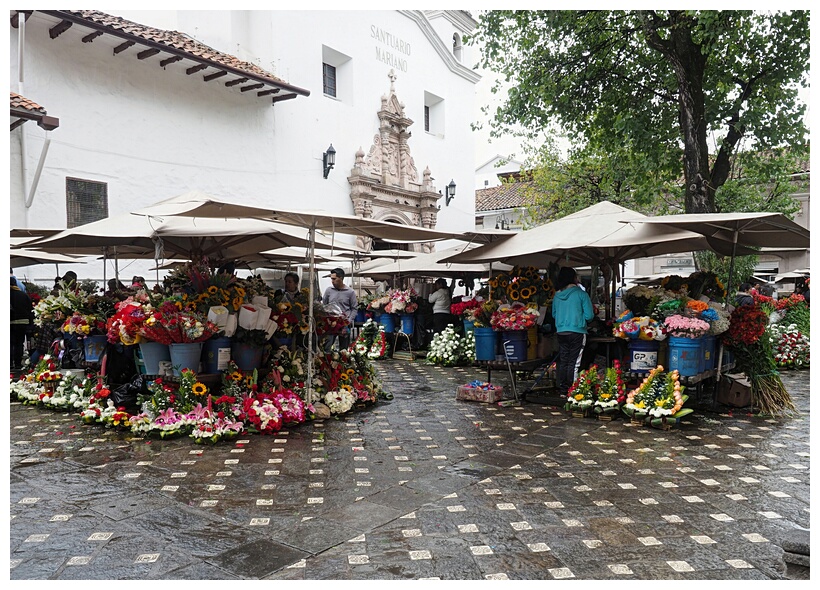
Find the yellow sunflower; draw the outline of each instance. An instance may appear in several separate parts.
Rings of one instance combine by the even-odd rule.
[[[516,289],[511,289],[508,293],[509,298],[513,301],[518,301],[520,297],[520,292]]]
[[[246,387],[252,387],[254,383],[253,377],[252,375],[249,375],[245,376],[245,383]]]
[[[213,285],[212,285],[208,287],[207,292],[212,295],[217,293],[219,289],[218,288],[217,286]]]
[[[348,381],[349,379],[349,375],[348,377],[347,373],[343,373],[340,375],[340,379],[343,381]]]
[[[493,279],[489,281],[490,286],[494,289],[498,287],[499,283],[497,279]]]
[[[242,380],[243,376],[242,375],[239,371],[235,371],[230,374],[230,379],[233,381],[237,382],[241,380]]]
[[[351,368],[346,371],[346,372],[348,376],[352,376],[355,374],[355,370]]]
[[[350,392],[354,391],[353,390],[352,386],[348,384],[341,384],[340,387],[340,389],[344,389]]]
[[[182,310],[183,306],[181,301],[175,301],[174,303],[178,310]]]
[[[196,382],[192,387],[192,393],[196,396],[201,396],[206,393],[208,389],[206,385],[200,382]]]
[[[237,295],[238,296],[243,298],[246,294],[244,288],[237,286],[234,289]]]

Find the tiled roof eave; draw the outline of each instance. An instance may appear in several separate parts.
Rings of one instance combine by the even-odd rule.
[[[274,79],[249,70],[236,67],[192,53],[182,48],[163,43],[86,18],[75,11],[53,10],[40,10],[39,12],[61,20],[66,21],[109,35],[150,48],[228,73],[241,78],[246,78],[249,83],[260,83],[270,88],[277,89],[283,94],[274,96],[273,101],[284,100],[298,96],[310,96],[310,91],[287,83],[281,80]]]

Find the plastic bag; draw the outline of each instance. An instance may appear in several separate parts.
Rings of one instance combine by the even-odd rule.
[[[150,391],[147,386],[150,380],[143,375],[137,375],[131,382],[123,384],[115,388],[111,393],[109,398],[117,408],[124,407],[127,412],[131,414],[135,414],[139,413],[139,407],[137,401],[139,395],[146,397],[150,397]]]

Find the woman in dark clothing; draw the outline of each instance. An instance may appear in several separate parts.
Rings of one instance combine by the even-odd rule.
[[[754,305],[754,300],[753,296],[748,292],[752,289],[750,283],[746,282],[740,285],[735,297],[735,307],[738,307],[746,305]]]
[[[15,278],[11,276],[10,312],[10,326],[11,370],[16,372],[22,368],[22,362],[25,340],[26,336],[29,332],[33,323],[33,310],[30,297],[17,286]]]

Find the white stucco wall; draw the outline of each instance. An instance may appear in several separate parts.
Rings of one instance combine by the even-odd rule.
[[[83,44],[83,31],[76,25],[52,41],[48,34],[49,24],[36,14],[26,24],[25,79],[21,89],[17,81],[17,29],[10,29],[11,89],[44,106],[61,124],[51,135],[51,145],[33,205],[25,209],[19,159],[19,133],[27,133],[26,165],[30,184],[47,133],[30,122],[10,134],[10,227],[64,228],[66,223],[65,180],[67,176],[108,183],[109,215],[119,214],[193,189],[252,204],[353,214],[347,179],[358,148],[368,151],[378,128],[379,99],[390,90],[389,71],[395,69],[395,91],[414,123],[409,144],[419,175],[428,166],[440,190],[453,178],[459,187],[455,201],[439,211],[437,229],[460,231],[474,226],[472,121],[476,78],[467,65],[457,66],[439,52],[451,52],[454,23],[439,17],[434,28],[420,11],[192,11],[145,13],[119,11],[117,15],[146,25],[182,31],[210,46],[256,64],[296,86],[310,90],[312,95],[272,105],[268,99],[226,88],[218,81],[204,83],[200,72],[189,77],[177,63],[164,70],[158,66],[160,57],[136,60],[137,46],[114,57],[112,48],[122,42],[106,35]],[[352,57],[339,71],[341,94],[337,100],[322,94],[322,45]],[[424,91],[443,97],[445,110],[443,134],[424,133]],[[389,32],[411,47],[407,56],[373,38],[374,27]],[[337,152],[335,168],[325,180],[322,176],[322,154],[331,142]],[[407,70],[377,60],[377,47],[403,58]],[[76,269],[81,276],[102,275],[88,265]],[[144,273],[153,263],[140,262],[129,267]],[[447,36],[430,43],[436,31]],[[53,278],[53,266],[44,274]]]

